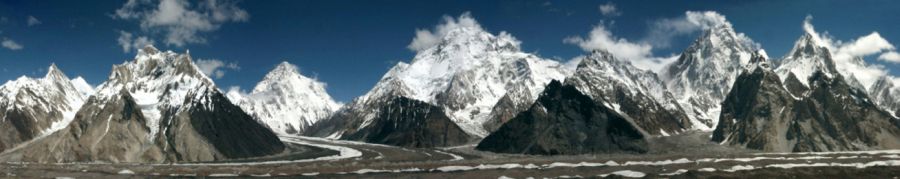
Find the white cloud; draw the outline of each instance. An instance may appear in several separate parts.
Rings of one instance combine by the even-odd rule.
[[[150,34],[161,33],[164,37],[163,42],[168,45],[182,46],[192,43],[205,43],[207,39],[200,34],[202,33],[216,31],[224,24],[230,22],[246,22],[249,18],[249,14],[244,10],[237,6],[235,1],[209,0],[203,1],[193,4],[189,1],[173,0],[162,0],[157,3],[151,0],[129,0],[120,8],[115,11],[113,18],[118,19],[139,21],[142,31]]]
[[[152,45],[156,42],[151,39],[145,36],[133,37],[135,36],[131,33],[123,31],[119,31],[120,34],[117,40],[118,44],[122,47],[123,51],[123,52],[128,53],[132,49],[139,49],[144,47],[148,45]]]
[[[600,50],[605,50],[611,53],[621,60],[629,61],[636,67],[647,70],[656,71],[662,69],[665,65],[677,60],[678,55],[674,55],[667,57],[656,57],[652,56],[652,52],[653,46],[644,43],[632,42],[624,38],[616,37],[601,23],[601,24],[594,27],[586,38],[580,37],[569,37],[563,40],[566,43],[577,45],[585,51]],[[571,60],[568,65],[576,65],[577,61]]]
[[[607,2],[606,4],[603,4],[597,7],[603,16],[611,17],[620,16],[621,14],[621,12],[617,9],[616,5],[611,2]]]
[[[645,44],[635,43],[631,42],[626,39],[613,36],[611,32],[602,23],[593,28],[587,38],[577,37],[569,37],[563,40],[566,43],[577,45],[586,51],[598,50],[599,49],[605,50],[615,55],[619,58],[632,60],[645,58],[651,54],[652,46]]]
[[[473,18],[469,12],[465,12],[457,18],[452,17],[447,15],[443,16],[443,22],[432,29],[434,30],[422,29],[416,29],[416,35],[412,41],[407,47],[409,49],[415,51],[419,51],[427,49],[432,47],[436,45],[440,42],[442,37],[444,36],[452,30],[460,28],[471,28],[479,31],[483,30],[478,22]]]
[[[865,56],[875,54],[881,52],[885,50],[892,50],[896,48],[885,39],[881,37],[878,32],[872,32],[871,34],[861,37],[854,41],[849,43],[843,44],[839,47],[838,51],[845,54],[852,56]]]
[[[242,90],[241,89],[239,86],[230,86],[227,91],[226,93],[226,97],[233,103],[236,103],[242,101],[246,96],[250,96],[249,95],[246,91]]]
[[[35,17],[33,16],[28,16],[27,20],[27,24],[29,27],[32,26],[39,25],[43,23]]]
[[[218,79],[225,75],[226,70],[239,70],[240,68],[235,62],[226,63],[220,60],[214,59],[199,59],[194,62],[202,72],[208,76]]]
[[[887,52],[882,54],[877,58],[880,60],[881,60],[894,63],[900,63],[900,53],[894,52],[896,51],[890,51],[892,52]]]
[[[0,45],[3,45],[1,46],[10,50],[20,50],[24,48],[22,45],[10,39],[6,38],[5,37],[1,43],[0,41]]]

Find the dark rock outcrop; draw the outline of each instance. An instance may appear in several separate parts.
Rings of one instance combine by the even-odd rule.
[[[643,153],[647,151],[646,134],[635,125],[626,117],[596,102],[589,97],[570,85],[563,85],[557,81],[553,81],[548,85],[535,103],[530,108],[504,124],[496,131],[492,133],[480,142],[476,148],[478,150],[506,153],[540,154],[545,155],[625,152],[632,153]]]
[[[398,146],[422,148],[451,146],[462,145],[474,139],[466,133],[447,116],[441,108],[427,103],[404,97],[396,97],[381,107],[379,115],[372,119],[371,124],[351,134],[344,135],[342,139],[363,141],[373,143],[385,144]]]

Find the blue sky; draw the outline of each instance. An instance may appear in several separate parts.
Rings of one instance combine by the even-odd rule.
[[[50,63],[55,63],[71,77],[82,76],[94,86],[106,79],[112,66],[133,58],[135,50],[124,51],[120,41],[125,33],[131,34],[126,44],[133,45],[141,37],[162,49],[183,52],[189,48],[194,59],[214,60],[220,63],[221,76],[213,79],[223,90],[231,86],[249,89],[280,61],[288,61],[298,66],[305,75],[315,77],[328,84],[327,90],[337,100],[346,102],[368,91],[386,71],[398,61],[408,61],[416,54],[407,48],[414,37],[416,29],[432,29],[446,15],[455,17],[467,11],[486,29],[494,33],[506,31],[522,41],[523,50],[563,61],[585,53],[579,46],[562,42],[568,37],[585,36],[600,24],[614,36],[638,43],[646,40],[659,21],[684,18],[686,11],[714,11],[726,17],[738,32],[744,33],[760,45],[773,57],[779,57],[786,53],[803,32],[802,23],[809,14],[817,31],[825,32],[834,39],[849,42],[876,31],[888,42],[900,44],[900,10],[900,1],[578,1],[308,1],[286,0],[252,1],[218,1],[211,9],[207,1],[174,2],[186,11],[208,13],[198,18],[200,25],[185,26],[169,22],[149,20],[140,13],[150,13],[163,3],[157,1],[137,0],[138,6],[129,8],[126,1],[101,0],[88,3],[79,1],[14,1],[0,0],[0,41],[4,42],[0,52],[0,80],[10,80],[22,75],[41,76]],[[653,56],[667,56],[681,52],[700,32],[692,32],[672,37],[667,45],[653,44]],[[883,65],[892,75],[898,75],[897,64],[878,60],[876,54],[865,57],[868,63]]]

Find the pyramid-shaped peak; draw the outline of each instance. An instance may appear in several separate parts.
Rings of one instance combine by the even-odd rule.
[[[284,62],[279,63],[273,71],[292,71],[296,72],[299,71],[297,66],[296,66],[292,64],[287,61],[282,61]]]
[[[46,74],[44,78],[47,79],[53,79],[68,80],[68,78],[58,67],[55,63],[51,63],[51,64],[48,68],[47,74]]]

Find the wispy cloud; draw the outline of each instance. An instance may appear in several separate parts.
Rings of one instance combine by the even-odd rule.
[[[416,29],[416,35],[412,41],[407,47],[409,49],[415,51],[421,51],[432,47],[438,44],[443,36],[444,36],[452,30],[462,28],[471,28],[475,30],[483,30],[480,24],[473,18],[469,12],[465,12],[456,18],[446,15],[443,16],[443,22],[432,29],[434,30],[422,29]]]
[[[890,51],[892,52],[888,52],[881,54],[878,58],[878,59],[883,61],[895,63],[900,63],[900,53],[894,52],[896,51]]]
[[[249,18],[249,14],[244,10],[237,6],[235,1],[215,0],[198,1],[192,5],[192,1],[168,0],[152,1],[154,0],[129,0],[112,15],[114,19],[131,20],[138,21],[143,32],[150,34],[155,34],[160,33],[164,37],[162,41],[168,45],[182,46],[193,43],[204,43],[208,40],[201,34],[218,30],[223,24],[231,22],[246,22]]]
[[[27,24],[29,27],[42,24],[42,22],[40,20],[33,16],[28,16],[27,20]]]
[[[199,59],[194,62],[202,72],[208,76],[213,77],[217,79],[222,78],[225,74],[227,70],[239,70],[240,68],[237,63],[233,62],[229,62],[227,63],[217,59]]]
[[[607,3],[599,5],[598,8],[600,12],[603,16],[609,17],[613,17],[620,16],[622,13],[616,6],[615,4],[611,2],[607,2]]]
[[[127,53],[131,51],[133,49],[139,49],[145,47],[143,46],[152,45],[156,42],[151,39],[145,36],[136,36],[131,33],[124,31],[119,30],[119,36],[117,40],[118,44],[122,47],[123,51],[123,52]]]
[[[1,46],[10,50],[20,50],[24,48],[24,46],[18,43],[11,39],[5,38],[0,43]]]

